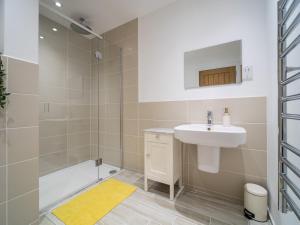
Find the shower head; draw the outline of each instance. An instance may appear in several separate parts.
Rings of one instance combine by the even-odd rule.
[[[76,24],[75,23],[71,23],[71,25],[70,26],[73,31],[83,35],[88,35],[91,33],[86,30],[82,28]],[[81,17],[78,22],[83,26],[88,29],[92,31],[92,29],[88,26],[86,21],[85,19]]]

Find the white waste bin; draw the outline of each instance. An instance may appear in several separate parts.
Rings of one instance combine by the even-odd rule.
[[[244,214],[248,219],[255,220],[260,222],[264,222],[267,221],[267,196],[268,194],[266,189],[261,186],[257,185],[258,184],[246,183],[244,187]]]

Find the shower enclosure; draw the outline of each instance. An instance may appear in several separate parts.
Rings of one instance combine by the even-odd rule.
[[[62,200],[91,185],[118,172],[122,166],[121,136],[122,79],[121,49],[112,45],[87,27],[75,22],[45,5],[41,4],[39,28],[40,35],[39,50],[39,83],[40,105],[40,136],[39,140],[40,146],[39,160],[40,176],[40,212],[46,211]]]

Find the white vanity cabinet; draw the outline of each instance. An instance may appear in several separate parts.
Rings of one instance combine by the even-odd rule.
[[[148,189],[148,179],[170,185],[170,199],[173,200],[174,198],[174,184],[179,180],[179,186],[182,187],[182,159],[181,144],[178,140],[174,138],[174,133],[173,129],[152,128],[154,129],[147,129],[144,131],[145,161],[145,168],[144,172],[145,177],[145,181],[144,188],[146,192]]]

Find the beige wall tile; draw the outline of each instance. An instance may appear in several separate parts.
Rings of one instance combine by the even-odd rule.
[[[100,135],[103,136],[99,138],[103,139],[103,145],[104,147],[116,150],[120,150],[120,134],[119,132],[115,134],[109,133],[105,133]]]
[[[120,104],[116,103],[118,104],[108,104],[105,106],[106,110],[106,115],[104,115],[108,118],[120,118],[120,113],[121,109],[120,108]]]
[[[118,45],[112,44],[114,45],[108,45],[104,48],[103,53],[103,60],[106,61],[120,59],[121,55],[120,54],[121,50],[119,45]]]
[[[67,125],[68,127],[67,126],[67,131],[69,134],[72,133],[76,133],[81,132],[90,131],[90,125],[91,127],[90,120],[88,117],[87,119],[83,119],[73,120],[68,121]]]
[[[61,152],[47,155],[43,156],[40,156],[39,161],[39,166],[40,176],[50,173],[67,166],[67,152],[65,151],[66,152]]]
[[[39,155],[44,155],[53,153],[58,152],[62,152],[67,150],[67,135],[63,135],[61,136],[57,136],[44,138],[40,138],[39,143]]]
[[[5,225],[6,223],[6,204],[4,203],[2,204],[0,204],[0,224],[1,224]]]
[[[229,99],[225,99],[223,102],[223,108],[228,107],[231,115],[231,118],[232,122],[237,123],[266,123],[266,97],[252,97],[250,98],[243,98]]]
[[[124,155],[124,165],[123,165],[125,169],[136,171],[139,171],[140,167],[139,166],[139,155],[135,154],[127,153],[125,154]]]
[[[61,65],[62,66],[52,65],[47,65],[47,62],[44,62],[45,65],[41,65],[41,63],[40,61],[39,68],[39,82],[40,88],[39,86],[39,91],[42,91],[40,87],[44,86],[59,87],[66,87],[66,79],[67,73],[65,64]]]
[[[7,147],[8,159],[8,163],[13,163],[30,159],[37,157],[38,157],[39,147],[39,131],[38,127],[31,127],[33,128],[28,128],[8,129],[7,132],[7,136],[8,140]]]
[[[138,67],[138,58],[137,53],[133,53],[128,55],[123,56],[122,65],[122,67],[124,71],[133,69]]]
[[[194,101],[189,101],[188,103],[189,121],[200,122],[207,122],[207,111],[210,110],[213,112],[214,120],[215,123],[222,123],[222,119],[224,112],[225,107],[228,107],[231,117],[233,123],[266,123],[266,97],[254,97],[252,98],[243,98],[221,99],[202,100]]]
[[[267,149],[267,141],[266,124],[240,124],[239,126],[243,127],[246,129],[247,133],[247,140],[245,145],[242,146],[246,147],[250,149],[265,150]]]
[[[52,120],[54,121],[40,121],[39,134],[40,137],[46,137],[57,136],[61,136],[66,135],[67,131],[67,122],[62,120],[63,121],[57,120],[58,121]]]
[[[0,166],[2,166],[6,164],[6,130],[0,130]]]
[[[8,168],[8,199],[11,199],[17,196],[38,188],[38,159],[32,159],[34,160],[30,160],[15,164],[9,165]]]
[[[127,23],[115,28],[112,30],[103,34],[103,35],[106,41],[107,39],[109,43],[112,44],[119,42],[124,39],[127,39],[133,36],[137,35],[138,31],[138,20],[136,19],[132,20]]]
[[[129,153],[133,153],[138,154],[138,152],[139,138],[136,136],[132,136],[124,135],[124,140],[123,138],[124,144],[124,154]]]
[[[138,19],[134,19],[123,25],[122,26],[124,38],[128,38],[132,36],[133,35],[137,35],[138,33]]]
[[[166,128],[173,128],[177,126],[188,122],[184,121],[163,121],[159,120],[161,121],[156,121],[157,123],[157,127]]]
[[[99,149],[97,145],[92,145],[90,146],[91,154],[91,160],[95,160],[99,158],[100,155],[98,156]],[[102,155],[101,156],[102,158]]]
[[[188,144],[184,144],[184,147],[187,154],[187,158],[185,162],[186,163],[190,164],[191,165],[197,166],[197,145]]]
[[[124,96],[123,97],[124,99],[124,103],[128,103],[137,102],[138,100],[138,87],[136,86],[133,86],[129,87],[123,89]]]
[[[68,69],[68,74],[77,75],[85,77],[87,76],[91,76],[91,65],[89,63],[85,63],[84,61],[77,59],[69,58]],[[85,57],[88,58],[88,55],[84,55],[83,58]],[[76,52],[73,53],[76,54]]]
[[[65,88],[63,87],[54,87],[47,85],[40,85],[40,89],[39,91],[40,97],[39,95],[40,102],[46,102],[57,103],[66,104],[67,100],[67,94],[68,94]]]
[[[8,202],[8,224],[15,225],[20,225],[29,224],[33,222],[38,219],[39,206],[38,199],[38,195],[39,195],[38,191],[34,191],[32,192]]]
[[[182,101],[176,101],[178,102],[173,101],[175,102],[160,102],[153,104],[154,119],[156,120],[160,120],[179,121],[186,121],[187,119],[187,103]]]
[[[260,177],[266,177],[267,175],[267,152],[265,151],[249,150],[245,149],[241,149],[235,148],[237,149],[222,149],[221,151],[221,155],[220,170],[223,171],[229,171],[241,174],[245,174]]]
[[[90,103],[90,91],[88,90],[70,90],[72,89],[68,90],[68,95],[69,99],[68,99],[70,104],[82,104],[89,105]]]
[[[143,137],[139,137],[138,153],[139,155],[143,155],[144,157],[144,138]]]
[[[72,149],[68,153],[68,164],[69,166],[72,165],[89,160],[91,158],[90,153],[90,145],[86,145],[88,146],[84,146]]]
[[[1,108],[0,109],[0,130],[5,128],[6,126],[6,110],[5,110]]]
[[[116,151],[112,149],[109,149],[105,148],[100,150],[100,155],[104,156],[103,157],[104,164],[105,163],[107,163],[115,166],[120,167],[121,163],[121,155],[120,151]]]
[[[11,58],[9,58],[8,61],[9,72],[8,77],[8,91],[12,93],[37,94],[38,92],[38,65],[36,64],[25,62],[24,61]]]
[[[88,118],[90,114],[90,106],[88,105],[69,105],[69,113],[70,119],[79,118]]]
[[[113,60],[105,61],[103,63],[103,73],[106,75],[114,75],[119,74],[121,70],[123,67],[120,60],[118,59],[111,59]]]
[[[148,102],[150,103],[139,103],[139,119],[144,120],[154,120],[154,108],[156,104],[157,103]]]
[[[144,154],[140,155],[139,153],[138,156],[138,172],[143,174],[144,172]]]
[[[85,49],[79,48],[75,45],[70,45],[68,49],[68,58],[69,58],[73,61],[78,61],[79,64],[84,64],[86,65],[91,64],[91,53],[90,49]]]
[[[214,123],[219,123],[222,121],[222,117],[223,107],[220,107],[219,102],[216,100],[199,100],[195,101],[189,101],[187,102],[188,106],[188,120],[191,122],[196,122],[207,123],[207,111],[212,111],[213,113],[213,117]]]
[[[105,84],[106,88],[113,89],[119,89],[121,82],[121,74],[119,73],[115,74],[112,74],[106,75],[104,79],[105,79]]]
[[[123,71],[123,87],[138,86],[138,68],[134,68],[129,70]]]
[[[77,133],[68,135],[69,137],[69,146],[70,150],[73,150],[75,148],[84,146],[88,146],[90,143],[90,132],[86,132],[82,133]]]
[[[99,140],[99,145],[102,146],[104,145],[104,141],[105,135],[107,133],[100,132],[99,134],[96,130],[95,132],[91,132],[91,143],[89,144],[94,145],[98,145],[98,138]]]
[[[115,44],[115,43],[120,41],[123,37],[123,33],[124,33],[123,29],[120,28],[122,27],[118,27],[114,29],[107,32],[103,34],[104,39],[107,40],[106,45],[111,44]]]
[[[124,124],[124,126],[123,131],[125,135],[133,135],[137,136],[138,134],[138,120],[125,120],[127,119],[123,120]]]
[[[138,49],[138,38],[137,34],[130,34],[134,36],[130,36],[130,37],[124,39],[119,42],[118,43],[118,47],[119,45],[122,49],[122,55],[125,56],[131,54],[136,54]]]
[[[105,103],[110,104],[119,104],[120,102],[121,91],[118,87],[118,89],[109,89],[105,91]],[[100,98],[102,98],[101,96]]]
[[[4,202],[5,200],[6,202],[6,167],[0,167],[0,203]]]
[[[40,42],[39,56],[39,71],[42,72],[46,71],[53,68],[53,72],[61,74],[64,74],[66,70],[66,60],[67,62],[66,53],[66,47],[61,44],[57,44],[56,40],[52,42],[49,38],[50,42],[44,43],[46,42]],[[54,51],[49,51],[45,49],[50,48]],[[45,78],[44,75],[46,74],[41,74],[41,78]]]
[[[40,120],[41,119],[62,119],[66,119],[67,115],[67,107],[65,103],[62,104],[58,103],[50,102],[47,107],[48,107],[48,113],[46,110],[46,113],[44,114],[40,114]],[[43,118],[41,116],[42,115],[46,116]],[[45,109],[47,110],[47,108]]]
[[[144,130],[146,129],[158,127],[159,122],[154,120],[139,120],[139,128],[138,135],[141,137],[145,136],[144,135]]]
[[[8,116],[7,126],[10,128],[21,127],[34,126],[38,126],[39,111],[38,106],[38,98],[37,96],[29,95],[25,95],[13,94],[9,96],[9,103],[7,109],[7,118]]]
[[[190,166],[186,163],[184,163],[183,166],[183,183],[184,185],[188,185],[189,184],[188,179],[189,175],[188,177],[189,172],[188,167]]]
[[[138,115],[138,103],[128,103],[123,105],[123,118],[126,119],[137,119]]]
[[[199,171],[196,166],[189,166],[189,184],[196,187],[208,192],[212,192],[230,197],[242,200],[243,196],[243,188],[244,184],[248,182],[252,182],[266,186],[265,185],[265,179],[257,177],[241,175],[227,172],[220,172],[216,174],[207,173]]]
[[[105,120],[105,124],[106,122],[105,127],[107,132],[110,133],[119,134],[120,132],[120,123],[121,123],[119,118],[115,119],[111,119],[109,118]]]

